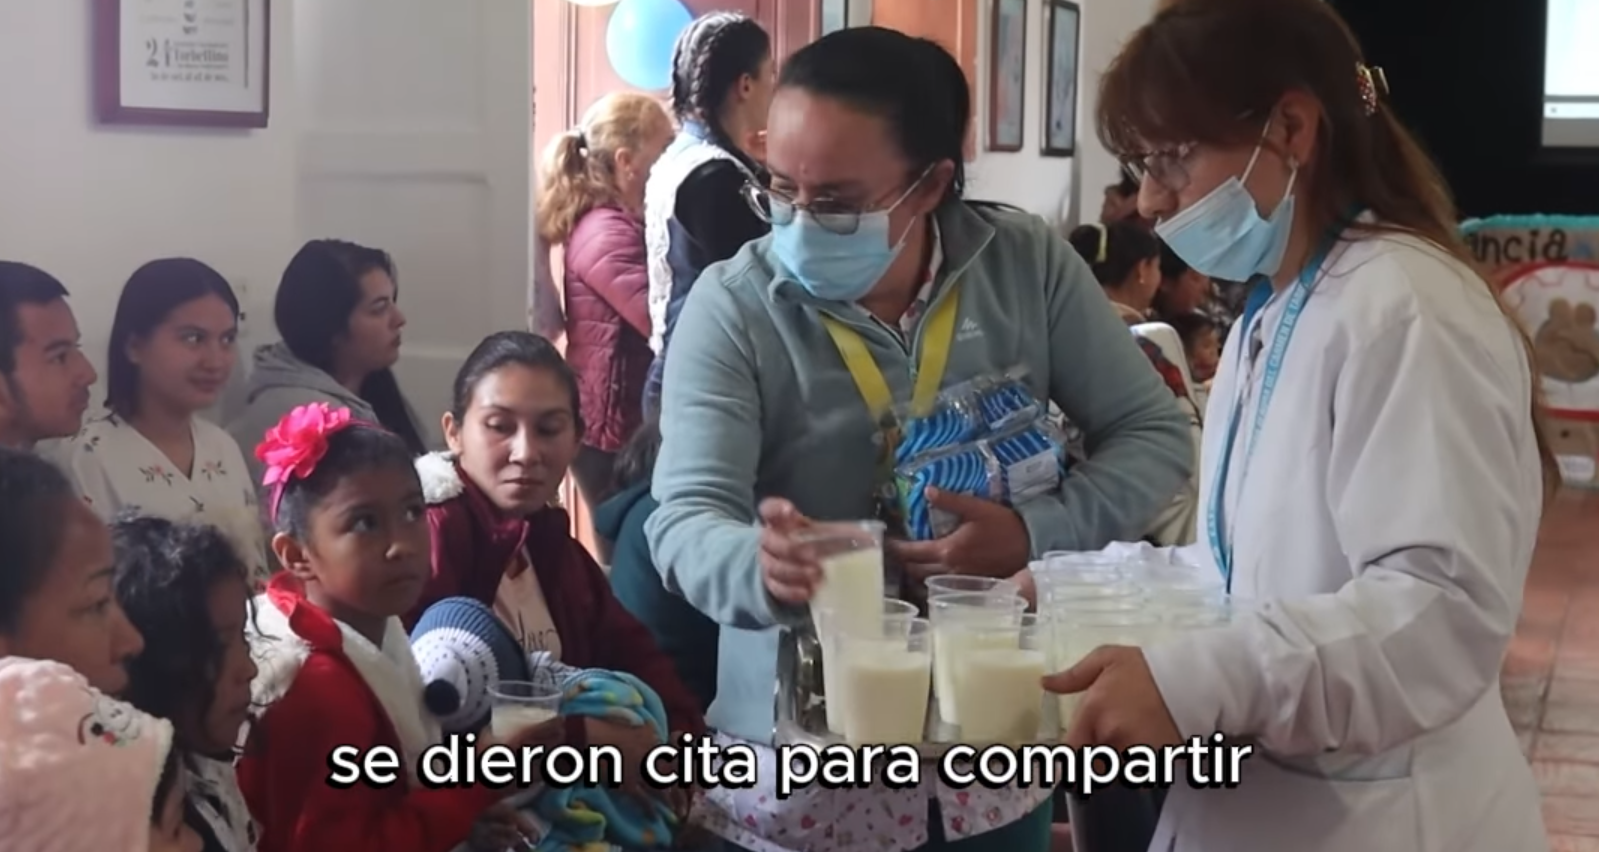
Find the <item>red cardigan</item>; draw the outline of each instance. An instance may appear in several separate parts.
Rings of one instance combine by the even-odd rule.
[[[272,579],[267,594],[271,604],[287,617],[290,629],[311,647],[286,693],[269,706],[253,727],[236,773],[246,802],[262,828],[257,852],[303,852],[307,850],[338,850],[344,852],[447,852],[468,838],[477,816],[500,799],[500,793],[482,786],[435,790],[410,788],[403,770],[399,781],[381,790],[361,783],[341,791],[328,786],[329,755],[336,746],[389,747],[402,754],[400,740],[379,700],[343,651],[343,635],[331,617],[305,599],[299,581],[284,573]]]
[[[661,652],[648,631],[616,600],[607,577],[585,548],[570,535],[570,517],[562,508],[548,507],[527,518],[505,517],[453,462],[445,469],[438,454],[417,463],[428,497],[427,517],[432,533],[432,576],[416,609],[404,619],[408,630],[430,604],[451,596],[467,596],[492,606],[503,574],[517,548],[526,547],[561,642],[561,663],[580,668],[601,668],[634,674],[656,691],[666,708],[671,732],[702,734],[705,724],[696,698],[679,679],[671,659]],[[581,720],[568,727],[568,743],[583,744]],[[454,480],[437,481],[453,473]]]
[[[645,380],[654,355],[648,344],[651,328],[647,300],[648,282],[643,221],[618,207],[602,206],[591,210],[576,221],[565,250],[566,357],[577,378],[582,417],[585,423],[584,444],[609,453],[620,449],[641,424]]]

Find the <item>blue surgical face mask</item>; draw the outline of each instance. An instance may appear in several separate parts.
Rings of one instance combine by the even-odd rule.
[[[793,207],[791,202],[772,198],[773,214],[787,206],[787,222],[773,225],[773,250],[777,258],[793,277],[813,296],[830,301],[853,302],[867,295],[899,255],[911,230],[910,224],[896,241],[890,238],[890,214],[921,184],[919,177],[894,203],[882,210],[860,213],[857,227],[850,234],[838,234],[822,226],[811,211]]]
[[[1260,156],[1263,145],[1258,143],[1243,176],[1231,178],[1184,211],[1156,225],[1156,233],[1179,258],[1205,276],[1225,281],[1244,282],[1258,275],[1273,276],[1279,271],[1293,223],[1294,203],[1293,189],[1297,175],[1297,164],[1290,160],[1291,172],[1284,197],[1268,220],[1260,216],[1256,202],[1244,185]]]

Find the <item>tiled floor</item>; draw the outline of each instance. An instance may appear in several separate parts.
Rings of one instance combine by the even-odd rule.
[[[1527,585],[1521,622],[1504,667],[1502,685],[1507,708],[1543,789],[1545,818],[1555,852],[1599,852],[1599,493],[1566,492],[1547,512],[1538,550]]]
[[[1544,813],[1554,852],[1599,852],[1599,493],[1564,492],[1547,512],[1526,590],[1522,619],[1504,666],[1502,684],[1507,709],[1527,751],[1544,794]],[[1056,835],[1055,852],[1071,852],[1069,836]]]

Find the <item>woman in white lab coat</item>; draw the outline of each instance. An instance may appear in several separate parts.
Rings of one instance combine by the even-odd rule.
[[[1522,852],[1547,849],[1535,784],[1503,708],[1497,678],[1519,611],[1543,503],[1557,475],[1537,424],[1535,381],[1529,343],[1467,260],[1443,181],[1388,107],[1382,72],[1366,65],[1346,27],[1322,0],[1175,0],[1132,38],[1104,76],[1099,122],[1106,146],[1142,169],[1141,208],[1173,250],[1206,276],[1263,282],[1228,341],[1209,407],[1202,462],[1199,544],[1170,555],[1223,574],[1233,593],[1267,603],[1230,626],[1146,649],[1102,648],[1048,685],[1085,696],[1067,737],[1072,743],[1166,744],[1221,731],[1257,745],[1236,789],[1172,788],[1151,849],[1206,852]]]

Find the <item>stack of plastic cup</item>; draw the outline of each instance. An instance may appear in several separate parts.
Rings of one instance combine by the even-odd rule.
[[[835,660],[840,664],[837,682],[842,694],[839,710],[842,733],[849,745],[888,744],[918,744],[924,739],[932,663],[930,623],[925,619],[900,615],[884,615],[875,631],[848,630],[834,636]],[[834,702],[828,701],[830,711]]]
[[[1035,574],[1042,573],[1090,578],[1111,578],[1130,579],[1127,574],[1128,560],[1093,552],[1054,551],[1044,554],[1042,558],[1032,565]]]
[[[1144,587],[1146,596],[1156,608],[1184,609],[1196,606],[1208,606],[1227,595],[1225,586],[1220,577],[1194,569],[1166,564],[1144,563],[1130,566],[1128,572],[1131,579]]]
[[[1222,628],[1230,625],[1240,615],[1249,611],[1251,607],[1250,602],[1238,596],[1224,594],[1216,597],[1178,606],[1169,606],[1162,611],[1162,617],[1167,627],[1167,636],[1175,636],[1189,631]]]
[[[1057,600],[1048,611],[1054,640],[1049,665],[1056,673],[1070,669],[1098,647],[1106,645],[1145,647],[1161,639],[1164,624],[1159,614],[1151,610],[1144,598],[1134,595],[1106,595]],[[1062,727],[1069,726],[1081,695],[1059,695],[1059,717]]]
[[[838,611],[830,608],[813,609],[813,615],[823,656],[824,701],[828,728],[835,733],[844,735],[844,693],[846,689],[843,673],[843,663],[838,649],[840,636],[849,633],[859,634],[865,631],[880,630],[885,621],[912,619],[917,616],[917,607],[904,601],[882,597],[879,611],[875,617],[863,623],[859,618],[857,606],[851,613],[857,624],[851,627],[838,617]]]
[[[1138,597],[1143,592],[1118,562],[1077,557],[1090,555],[1058,555],[1049,556],[1033,573],[1039,613],[1050,615],[1054,607],[1088,599]]]
[[[1193,619],[1205,613],[1213,613],[1226,606],[1228,595],[1220,578],[1185,567],[1166,564],[1142,564],[1129,567],[1129,573],[1141,587],[1145,598],[1152,611],[1162,619],[1164,636],[1174,636],[1193,628]]]
[[[1037,741],[1042,716],[1043,694],[1042,679],[1045,674],[1050,633],[1045,622],[1035,615],[1023,614],[1014,624],[1002,625],[973,620],[959,621],[947,628],[951,644],[964,649],[955,659],[954,682],[954,702],[960,721],[961,738],[964,742],[985,744],[996,743],[1019,746]]]
[[[1017,628],[1027,608],[1027,602],[1014,591],[1014,584],[994,586],[987,592],[943,592],[934,594],[929,600],[929,614],[934,634],[934,693],[937,698],[940,718],[946,723],[960,725],[959,709],[955,700],[959,690],[958,680],[959,660],[966,653],[981,647],[972,643],[995,637],[1003,638],[1004,634],[989,634],[957,631],[962,627]]]

